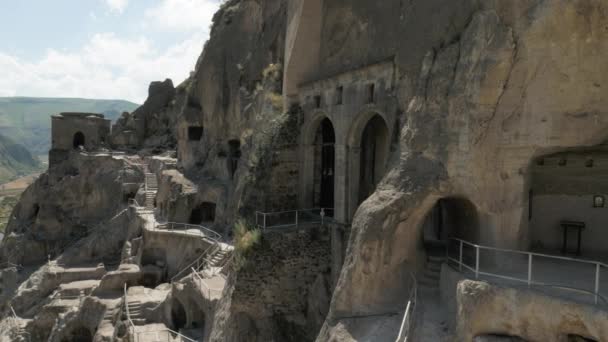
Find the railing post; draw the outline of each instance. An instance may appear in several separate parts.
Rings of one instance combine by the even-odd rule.
[[[263,227],[265,231],[266,228],[266,218],[267,214],[265,213],[263,213]]]
[[[459,271],[462,271],[463,257],[463,241],[461,240],[459,240]]]
[[[259,222],[258,218],[259,214],[258,216],[259,212],[257,210],[255,213],[255,223],[256,227],[259,227]]]
[[[475,274],[475,278],[478,279],[479,275],[479,246],[476,246],[476,259]]]
[[[532,254],[528,254],[528,276],[527,280],[528,286],[529,288],[531,286],[532,278],[532,262],[533,256]]]
[[[599,303],[598,302],[599,293],[600,279],[600,264],[598,263],[596,263],[596,267],[595,284],[595,304]]]
[[[296,209],[295,214],[295,223],[297,229],[299,225],[298,224],[298,212]]]

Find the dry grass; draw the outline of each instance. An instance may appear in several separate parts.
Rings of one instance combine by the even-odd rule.
[[[256,229],[250,229],[244,220],[240,220],[235,224],[234,231],[235,255],[235,265],[238,270],[245,264],[247,255],[256,245],[260,243],[261,239],[261,234],[260,230]]]

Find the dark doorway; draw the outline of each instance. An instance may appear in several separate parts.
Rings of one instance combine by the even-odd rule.
[[[186,327],[187,321],[187,315],[185,310],[183,306],[179,301],[174,299],[172,303],[171,310],[171,315],[173,327],[175,331],[179,331],[181,329]]]
[[[427,215],[423,224],[423,236],[426,249],[429,254],[434,254],[445,255],[445,248],[449,238],[458,238],[473,243],[479,243],[480,238],[479,225],[477,210],[473,203],[466,199],[462,198],[442,198],[437,201],[435,205]]]
[[[83,133],[79,131],[80,132],[75,133],[73,139],[73,148],[75,149],[85,145],[85,137]]]
[[[383,175],[388,154],[388,129],[382,117],[378,115],[374,115],[369,121],[365,127],[362,134],[360,149],[360,175],[359,182],[359,203],[363,202],[374,191],[377,184]]]
[[[227,163],[228,163],[228,169],[232,180],[234,177],[234,175],[237,169],[239,160],[241,156],[241,152],[240,147],[241,145],[239,140],[234,139],[228,142],[229,151]]]
[[[200,141],[202,138],[204,130],[204,128],[200,126],[191,126],[189,127],[188,128],[188,140],[191,141]]]
[[[330,119],[326,118],[321,121],[315,136],[315,165],[314,176],[315,180],[314,195],[314,206],[324,208],[334,208],[334,188],[335,166],[335,135],[333,126]]]
[[[190,225],[191,224],[213,223],[215,220],[216,204],[209,202],[204,202],[192,210],[189,221]]]
[[[92,342],[93,338],[91,333],[88,328],[82,327],[77,327],[72,331],[71,336],[69,336],[63,339],[62,342]]]

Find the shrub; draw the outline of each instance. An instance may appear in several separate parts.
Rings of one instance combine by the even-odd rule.
[[[241,268],[246,261],[247,254],[261,241],[261,231],[257,229],[250,229],[245,221],[240,220],[236,222],[234,229],[235,257],[235,265],[237,269]]]

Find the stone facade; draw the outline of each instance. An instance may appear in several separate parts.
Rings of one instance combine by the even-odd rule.
[[[82,113],[63,113],[53,116],[51,125],[52,129],[52,142],[51,151],[49,157],[50,164],[53,165],[66,158],[66,153],[81,146],[87,150],[93,150],[101,148],[108,148],[110,144],[111,121],[104,118],[104,114]]]

